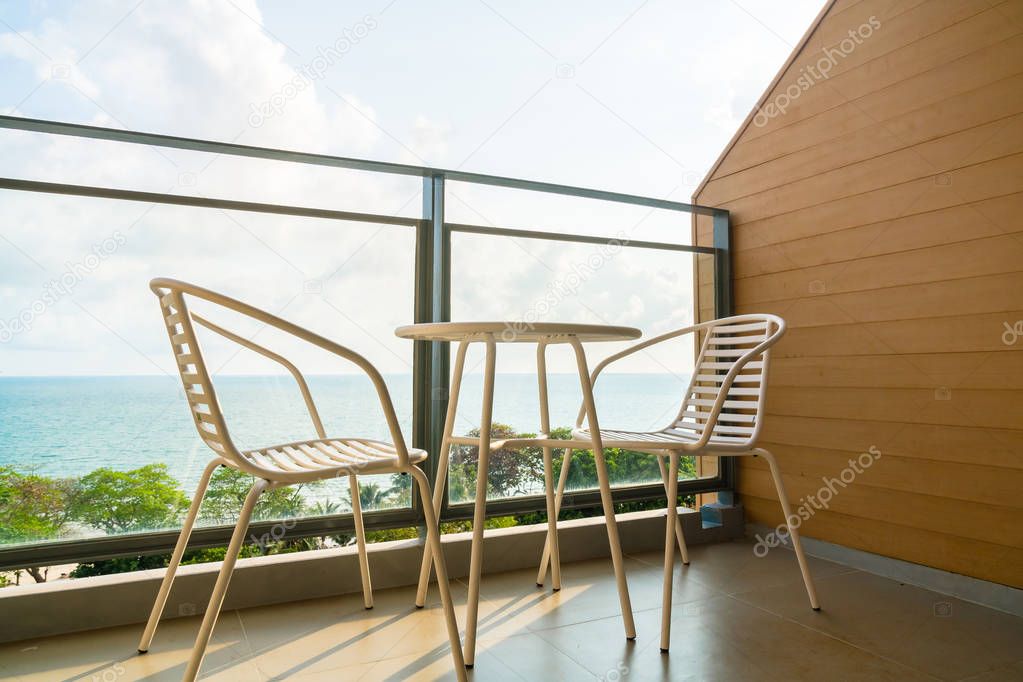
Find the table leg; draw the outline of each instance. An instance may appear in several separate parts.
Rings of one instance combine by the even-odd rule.
[[[589,428],[592,440],[592,446],[607,529],[612,561],[615,573],[627,639],[635,639],[636,633],[617,526],[609,480],[589,373],[584,350],[578,338],[572,336],[569,342],[572,346],[576,357],[581,389]]]
[[[476,493],[470,563],[469,585],[467,603],[466,626],[464,657],[466,666],[471,668],[474,664],[476,643],[483,541],[486,509],[489,459],[491,439],[492,414],[496,357],[496,344],[492,333],[485,337],[486,355],[481,416]]]
[[[548,521],[547,543],[545,550],[549,555],[552,568],[552,589],[558,592],[561,588],[560,556],[557,531],[558,509],[555,500],[553,475],[552,448],[544,446],[543,452],[546,506]],[[550,437],[550,426],[547,373],[546,364],[546,342],[542,340],[537,345],[537,376],[539,392],[539,402],[541,431],[546,437]],[[543,582],[538,580],[538,585],[542,586]]]
[[[440,451],[434,455],[439,458],[437,476],[433,493],[434,514],[439,518],[443,497],[446,492],[446,482],[449,465],[451,444],[450,440],[453,434],[455,420],[467,349],[470,342],[464,340],[459,343],[449,393],[445,424]],[[425,543],[415,604],[419,608],[423,608],[425,604],[432,564],[432,552],[430,543]]]

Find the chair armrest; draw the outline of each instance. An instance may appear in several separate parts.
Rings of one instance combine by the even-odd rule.
[[[286,358],[268,349],[226,329],[193,312],[191,316],[193,320],[202,326],[225,338],[268,358],[276,362],[288,370],[295,380],[301,392],[314,427],[319,438],[327,438],[320,416],[305,378],[294,364]]]
[[[594,385],[600,373],[610,364],[656,344],[682,336],[712,325],[714,322],[707,322],[675,330],[637,343],[619,352],[607,357],[595,366],[591,373],[590,380],[591,386]],[[577,415],[576,428],[580,428],[585,417],[585,405],[582,405]]]

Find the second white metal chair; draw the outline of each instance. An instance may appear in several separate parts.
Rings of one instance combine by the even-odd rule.
[[[183,677],[188,682],[196,679],[218,616],[256,504],[262,492],[289,485],[341,477],[349,477],[365,607],[372,608],[372,594],[357,480],[357,475],[407,473],[415,480],[423,503],[427,537],[437,575],[451,651],[458,680],[467,679],[441,544],[437,517],[434,512],[428,480],[417,464],[427,459],[426,451],[407,448],[384,380],[374,366],[362,356],[319,335],[242,302],[185,282],[169,279],[154,279],[150,286],[159,299],[165,323],[194,422],[204,443],[215,453],[200,480],[138,648],[144,654],[150,646],[212,474],[218,466],[230,467],[254,476],[256,480],[245,499]],[[288,370],[298,383],[318,437],[314,439],[240,451],[232,441],[194,330],[194,323],[273,360]],[[247,316],[354,363],[369,377],[375,388],[392,441],[388,443],[366,438],[328,438],[305,379],[294,364],[283,357],[189,311],[186,295]]]
[[[715,320],[677,330],[643,341],[605,359],[592,372],[591,381],[595,382],[601,371],[611,363],[657,344],[691,333],[704,333],[693,375],[676,418],[662,430],[643,432],[600,428],[604,447],[627,449],[657,456],[668,501],[665,543],[661,651],[669,649],[674,547],[677,541],[683,564],[690,562],[677,510],[679,457],[684,456],[722,455],[727,456],[761,456],[768,463],[812,608],[819,611],[819,604],[797,529],[790,521],[792,512],[776,460],[772,453],[756,445],[762,427],[770,349],[785,333],[785,321],[778,316],[767,314],[748,314]],[[572,452],[566,449],[556,496],[556,510],[560,510]],[[550,560],[548,537],[537,579],[540,584],[544,582]],[[589,430],[583,426],[585,415],[581,409],[572,437],[589,438]]]

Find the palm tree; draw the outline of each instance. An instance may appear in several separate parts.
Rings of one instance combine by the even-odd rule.
[[[333,515],[341,513],[341,506],[338,502],[319,500],[310,508],[311,515],[318,516],[324,516]]]
[[[363,510],[367,511],[377,509],[386,505],[391,496],[391,489],[383,489],[378,483],[366,483],[359,486],[359,492],[360,504]]]

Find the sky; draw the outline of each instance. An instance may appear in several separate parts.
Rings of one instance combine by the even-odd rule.
[[[303,2],[129,0],[125,2],[0,2],[0,111],[5,114],[489,173],[686,201],[821,8],[822,0],[498,2],[494,0]],[[388,374],[411,371],[411,344],[393,337],[393,328],[412,322],[413,238],[407,228],[38,194],[0,189],[0,375],[166,374],[173,369],[149,278],[170,275],[222,291],[305,325],[361,352]],[[686,254],[456,234],[453,246],[453,318],[601,322],[639,327],[649,336],[692,321],[692,258]],[[417,180],[0,129],[0,176],[415,216],[422,205]],[[687,215],[451,183],[447,219],[458,222],[684,243],[690,238]],[[269,371],[264,364],[211,339],[206,348],[215,372],[247,374]],[[678,351],[638,357],[621,371],[660,372],[690,361]],[[353,371],[296,347],[311,372]],[[531,353],[503,354],[499,371],[531,371]],[[289,346],[251,323],[231,319],[240,332]],[[568,356],[553,359],[553,371],[569,371]]]

